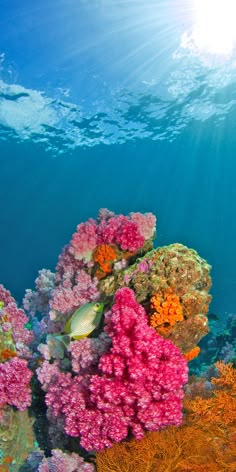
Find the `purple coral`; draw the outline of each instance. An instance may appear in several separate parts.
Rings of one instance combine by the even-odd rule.
[[[86,303],[94,301],[98,299],[99,295],[98,288],[97,289],[98,282],[96,278],[92,278],[85,270],[79,269],[74,275],[74,285],[68,280],[67,286],[63,285],[58,285],[54,290],[52,294],[52,298],[50,301],[50,318],[53,319],[58,318],[55,312],[59,312],[64,314],[68,314],[74,309]]]
[[[100,358],[104,353],[108,351],[111,345],[111,340],[107,334],[103,332],[98,338],[89,338],[81,339],[80,342],[75,341],[70,343],[69,348],[72,358],[72,368],[74,372],[78,373],[82,373],[85,369],[89,369],[91,367],[97,366]]]
[[[58,449],[54,449],[52,452],[52,457],[48,458],[44,458],[41,464],[39,465],[38,472],[95,472],[95,466],[92,464],[86,463],[82,457],[75,453],[65,453]]]
[[[32,291],[31,289],[26,289],[25,295],[23,301],[23,305],[25,310],[33,317],[35,316],[36,312],[42,313],[47,309],[49,300],[51,296],[51,293],[54,288],[55,274],[49,270],[45,269],[39,270],[39,274],[35,281],[36,291]]]
[[[85,374],[72,377],[70,373],[61,373],[50,383],[46,397],[46,402],[56,416],[65,415],[65,429],[68,435],[81,437],[81,445],[88,450],[101,450],[107,447],[111,447],[113,442],[119,442],[127,436],[130,430],[137,439],[143,437],[145,430],[155,431],[165,426],[181,424],[182,412],[183,384],[187,382],[187,363],[176,346],[171,341],[164,339],[157,335],[154,329],[149,326],[147,316],[143,307],[136,302],[134,292],[127,288],[122,288],[116,292],[114,305],[106,317],[107,324],[105,330],[112,340],[111,350],[101,356],[96,375]]]

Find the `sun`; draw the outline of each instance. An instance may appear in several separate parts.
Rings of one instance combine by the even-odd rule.
[[[191,35],[191,40],[197,50],[204,53],[230,56],[235,48],[236,46],[236,0],[194,0],[194,19],[195,17],[194,26]]]

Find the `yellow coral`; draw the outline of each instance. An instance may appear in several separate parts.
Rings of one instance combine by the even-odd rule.
[[[168,290],[163,297],[159,294],[155,294],[151,299],[151,309],[155,311],[150,318],[150,325],[153,327],[158,328],[165,323],[168,323],[169,326],[173,326],[178,321],[183,321],[183,310],[178,295],[174,294],[171,290]]]
[[[98,264],[100,268],[103,273],[110,273],[112,270],[112,263],[116,260],[117,256],[116,251],[111,246],[106,244],[98,245],[94,252],[93,256],[93,260]]]

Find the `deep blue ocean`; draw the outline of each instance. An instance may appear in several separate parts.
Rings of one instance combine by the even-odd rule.
[[[53,270],[62,247],[68,242],[78,223],[97,216],[100,207],[106,207],[118,213],[126,214],[132,211],[152,211],[158,218],[156,246],[179,242],[195,249],[212,265],[213,295],[211,310],[223,319],[236,308],[236,215],[236,133],[236,88],[235,49],[220,56],[189,46],[184,39],[194,25],[194,16],[189,2],[173,1],[92,0],[88,1],[44,0],[34,5],[29,0],[13,1],[0,0],[0,167],[1,171],[0,200],[0,280],[20,302],[26,288],[32,288],[39,269],[45,267]]]

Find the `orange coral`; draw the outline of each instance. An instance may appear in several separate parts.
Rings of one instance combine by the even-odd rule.
[[[0,352],[0,360],[5,361],[14,357],[17,356],[17,353],[8,348],[6,348],[1,351]]]
[[[117,256],[116,251],[111,246],[106,244],[102,244],[102,245],[97,246],[93,254],[93,259],[99,266],[102,272],[106,273],[110,273],[112,270],[112,263],[116,260]]]
[[[150,325],[157,328],[167,322],[169,326],[173,326],[178,321],[183,321],[183,312],[181,304],[178,295],[174,294],[169,289],[164,295],[164,297],[156,293],[151,299],[151,307],[154,311],[150,318]]]
[[[212,381],[217,388],[211,392],[211,398],[192,398],[188,396],[185,400],[185,415],[184,424],[180,427],[170,427],[161,431],[147,433],[142,440],[133,440],[114,445],[112,448],[97,454],[96,463],[98,472],[152,472],[156,471],[161,472],[235,472],[236,454],[236,428],[236,418],[234,406],[235,398],[235,371],[232,366],[221,363],[216,364],[221,376]],[[224,413],[229,410],[227,417]]]
[[[230,388],[235,394],[236,392],[236,375],[235,370],[232,363],[225,364],[223,361],[217,361],[215,365],[217,368],[220,374],[221,374],[219,378],[214,378],[212,379],[212,383],[225,388]]]
[[[11,456],[5,456],[4,459],[4,464],[11,464],[14,460],[15,459]]]
[[[190,361],[197,357],[198,356],[200,352],[200,348],[197,346],[195,347],[189,351],[185,353],[184,354],[185,359],[189,362]]]

